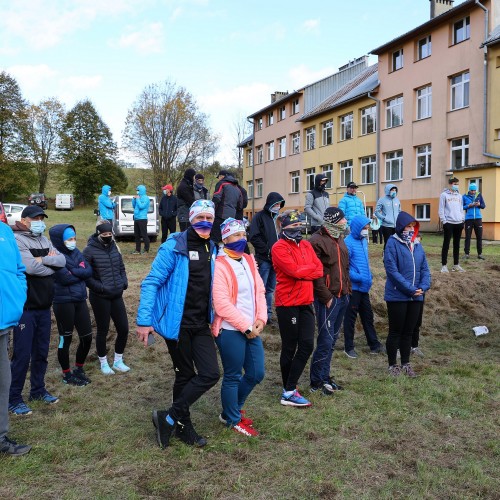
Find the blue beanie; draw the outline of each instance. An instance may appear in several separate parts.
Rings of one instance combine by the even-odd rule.
[[[475,183],[471,183],[469,186],[469,191],[477,191],[477,185]]]
[[[71,227],[67,227],[63,232],[63,241],[65,241],[73,237],[76,237],[76,233],[74,229]]]

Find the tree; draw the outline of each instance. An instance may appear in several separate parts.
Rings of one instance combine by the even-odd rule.
[[[248,121],[245,116],[239,115],[234,118],[232,129],[233,131],[233,137],[235,148],[233,149],[234,157],[239,176],[242,174],[243,162],[243,156],[244,152],[243,148],[238,147],[238,143],[239,144],[252,134],[252,126]]]
[[[176,183],[181,179],[185,169],[205,165],[217,150],[216,139],[209,129],[207,116],[200,111],[192,95],[185,89],[169,81],[159,84],[153,84],[146,87],[132,106],[127,115],[123,137],[124,146],[152,168],[155,187],[158,191],[163,182],[171,182]]]
[[[50,170],[55,165],[59,152],[59,141],[65,114],[64,106],[55,98],[51,98],[40,102],[40,105],[32,105],[27,108],[21,129],[21,133],[26,154],[29,159],[35,166],[38,177],[38,185],[39,192],[44,192]]]
[[[117,192],[124,190],[127,185],[126,177],[117,163],[117,147],[112,137],[111,131],[103,121],[90,101],[85,100],[76,104],[72,110],[66,115],[61,132],[61,156],[65,163],[65,167],[63,171],[63,177],[65,181],[79,197],[84,204],[94,200],[94,195],[100,192],[103,184],[112,183],[113,189]]]

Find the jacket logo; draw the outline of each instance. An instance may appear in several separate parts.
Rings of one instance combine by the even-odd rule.
[[[291,321],[294,326],[297,322],[296,317],[292,317],[291,320]]]
[[[25,324],[19,324],[18,326],[21,331],[25,329]]]

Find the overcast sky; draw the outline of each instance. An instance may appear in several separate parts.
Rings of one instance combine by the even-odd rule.
[[[338,67],[429,20],[429,0],[104,0],[0,0],[0,70],[5,70],[17,79],[25,98],[35,103],[46,97],[58,97],[69,109],[80,99],[89,98],[112,131],[119,145],[127,111],[146,85],[168,79],[184,87],[194,95],[201,109],[210,116],[211,127],[221,138],[217,159],[223,163],[232,162],[231,150],[235,141],[233,122],[267,105],[273,91],[292,91],[337,71]]]

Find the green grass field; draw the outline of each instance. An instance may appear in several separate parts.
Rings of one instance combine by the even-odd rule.
[[[189,499],[208,498],[403,498],[428,499],[499,498],[499,447],[498,369],[500,318],[500,245],[485,245],[486,262],[475,259],[462,263],[467,273],[442,275],[439,271],[441,236],[425,235],[423,241],[432,271],[433,286],[427,297],[420,345],[426,357],[413,360],[418,379],[388,379],[386,356],[369,356],[362,330],[357,330],[356,347],[360,357],[353,361],[342,354],[343,341],[340,337],[332,363],[332,373],[346,390],[331,397],[312,395],[312,409],[283,408],[279,403],[281,388],[279,368],[280,339],[278,329],[265,327],[266,377],[250,396],[246,409],[262,436],[247,440],[218,423],[220,384],[210,391],[193,408],[193,421],[198,431],[210,440],[204,449],[193,449],[174,439],[169,449],[161,450],[157,445],[151,422],[151,410],[170,406],[173,371],[165,345],[160,339],[151,347],[140,346],[133,332],[141,281],[148,271],[159,243],[153,244],[150,256],[132,256],[133,242],[120,242],[130,282],[125,298],[130,322],[130,336],[124,359],[132,371],[106,378],[99,371],[93,347],[87,369],[93,384],[83,388],[63,386],[56,356],[58,338],[54,323],[46,387],[62,399],[53,408],[34,403],[32,416],[11,418],[11,437],[33,445],[32,453],[19,459],[0,458],[0,498],[149,498]],[[369,245],[374,282],[371,294],[377,330],[383,341],[388,333],[383,290],[385,275],[382,262],[382,246]],[[69,212],[48,211],[48,226],[61,222],[72,222],[77,228],[78,247],[82,249],[96,222],[90,207]],[[487,324],[490,334],[475,338],[472,326]],[[307,396],[307,370],[301,381],[301,388]],[[112,327],[108,344],[112,353],[115,333]]]

